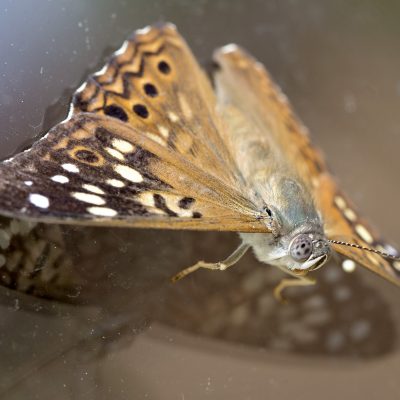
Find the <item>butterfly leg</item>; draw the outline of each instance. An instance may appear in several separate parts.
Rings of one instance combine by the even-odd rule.
[[[214,263],[209,263],[202,261],[197,262],[196,264],[185,269],[179,272],[179,273],[172,277],[172,282],[175,282],[183,278],[193,272],[201,268],[204,268],[212,270],[219,270],[223,271],[237,263],[250,247],[248,244],[242,243],[233,253],[224,260],[220,262]]]
[[[313,285],[317,282],[315,279],[308,277],[304,274],[291,273],[286,270],[283,270],[293,276],[296,279],[291,279],[285,278],[281,280],[279,284],[275,287],[273,292],[274,296],[279,302],[283,303],[287,303],[287,301],[282,294],[283,290],[288,287],[301,286],[306,286]]]

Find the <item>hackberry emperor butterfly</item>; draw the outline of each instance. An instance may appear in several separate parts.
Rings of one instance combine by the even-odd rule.
[[[199,268],[223,270],[232,265],[251,247],[260,261],[277,266],[297,279],[284,279],[274,292],[280,298],[282,289],[288,286],[314,284],[307,274],[323,265],[333,249],[342,256],[344,265],[348,267],[357,262],[398,285],[400,265],[397,251],[381,243],[340,191],[329,173],[320,154],[311,144],[307,131],[293,114],[286,98],[274,84],[262,65],[234,44],[226,46],[216,52],[214,58],[218,68],[214,76],[216,94],[185,43],[170,23],[146,28],[136,32],[111,58],[104,68],[90,77],[75,93],[67,119],[55,127],[29,150],[0,165],[0,212],[7,216],[59,223],[181,229],[236,231],[241,233],[242,245],[221,264],[200,262],[176,275],[178,279]]]

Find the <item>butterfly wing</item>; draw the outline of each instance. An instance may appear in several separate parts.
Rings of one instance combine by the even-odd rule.
[[[0,212],[6,215],[37,219],[49,222],[120,225],[161,228],[248,231],[269,231],[259,219],[259,210],[243,194],[243,180],[220,134],[225,129],[215,110],[216,101],[210,85],[184,41],[171,24],[146,28],[137,32],[113,55],[103,69],[91,76],[75,93],[67,120],[54,128],[39,142],[29,150],[0,165]]]
[[[340,189],[330,175],[326,174],[319,178],[319,189],[316,198],[324,216],[327,235],[330,239],[335,240],[358,244],[359,246],[371,248],[391,255],[395,257],[399,257],[399,253],[395,248],[384,241],[376,231],[356,210],[352,203]],[[352,260],[378,274],[388,280],[400,286],[400,262],[396,260],[392,260],[384,258],[377,254],[346,246],[333,244],[334,250],[342,256],[343,262],[343,266],[346,266],[347,260]]]
[[[240,188],[243,183],[238,170],[219,133],[225,129],[216,111],[216,99],[209,81],[201,69],[184,40],[178,33],[172,24],[160,24],[137,31],[110,59],[103,69],[94,74],[78,89],[73,98],[70,114],[89,112],[113,117],[133,126],[143,134],[178,153],[210,174],[217,176],[227,184]]]
[[[87,113],[80,113],[54,128],[28,151],[3,164],[0,169],[0,210],[3,215],[34,218],[41,221],[67,223],[76,223],[180,229],[247,230],[256,231],[265,229],[257,219],[253,205],[240,194],[217,178],[201,170],[183,157],[137,131],[130,126],[110,117]]]
[[[366,222],[359,215],[340,190],[328,170],[319,150],[312,145],[308,132],[295,115],[286,97],[276,85],[262,65],[236,45],[228,45],[215,53],[215,58],[218,68],[215,75],[215,83],[220,106],[228,117],[232,109],[238,114],[244,115],[248,121],[261,131],[269,141],[275,143],[282,153],[289,161],[314,197],[317,208],[322,213],[326,233],[329,239],[345,241],[397,255],[396,250],[384,243]],[[377,254],[334,244],[333,248],[343,257],[343,263],[350,259],[358,263],[400,286],[400,262],[387,260]],[[236,158],[241,156],[236,151]],[[226,138],[227,143],[232,139]]]

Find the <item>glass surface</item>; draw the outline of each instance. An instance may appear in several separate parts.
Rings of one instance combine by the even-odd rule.
[[[352,275],[343,272],[333,260],[315,274],[319,280],[317,287],[288,290],[289,305],[279,305],[272,296],[272,289],[283,275],[248,255],[234,268],[224,273],[201,271],[172,286],[168,279],[182,268],[202,259],[216,262],[229,254],[239,242],[236,234],[45,226],[37,225],[19,244],[36,249],[51,241],[50,251],[69,272],[74,289],[62,295],[56,292],[44,299],[0,287],[0,399],[8,399],[223,399],[366,399],[371,398],[398,399],[400,394],[398,333],[400,324],[399,289],[359,267]],[[400,8],[397,2],[301,1],[222,0],[206,1],[66,1],[3,0],[0,5],[0,158],[6,158],[30,144],[67,115],[69,97],[90,72],[96,71],[132,31],[155,21],[174,21],[203,66],[209,65],[213,49],[227,43],[238,42],[266,65],[310,130],[314,141],[322,148],[344,189],[387,238],[400,245],[398,206],[400,199],[399,175],[400,121],[400,54],[398,50]],[[6,220],[0,220],[0,230],[19,229]]]

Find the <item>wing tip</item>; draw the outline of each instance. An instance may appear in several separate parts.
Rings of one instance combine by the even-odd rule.
[[[223,54],[230,54],[228,53],[236,52],[241,50],[240,46],[235,43],[229,43],[217,49],[217,52]]]
[[[150,24],[142,28],[138,29],[133,32],[129,38],[130,41],[136,40],[138,36],[145,36],[150,34],[155,31],[160,32],[171,31],[175,33],[177,32],[177,28],[176,25],[171,22],[164,22],[160,21],[152,24]]]

